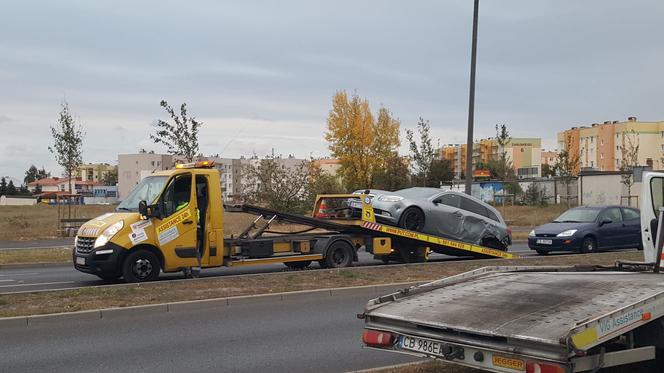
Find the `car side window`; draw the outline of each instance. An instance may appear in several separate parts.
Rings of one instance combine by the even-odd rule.
[[[163,195],[162,202],[163,210],[164,208],[163,215],[166,217],[171,215],[187,207],[191,196],[191,174],[182,174],[174,177],[169,183]]]
[[[613,222],[621,222],[623,219],[619,208],[610,208],[606,210],[605,210],[603,214],[602,215],[602,220],[603,220],[607,219],[612,221]]]
[[[487,213],[489,218],[497,222],[500,222],[500,220],[496,214],[492,211],[488,209],[487,208]]]
[[[485,207],[478,203],[467,198],[461,198],[461,203],[460,208],[467,211],[472,212],[479,215],[487,217],[487,210]]]
[[[640,213],[637,211],[633,209],[628,208],[624,208],[623,210],[622,208],[623,215],[623,219],[626,220],[630,220],[639,219],[640,217]]]
[[[437,202],[451,207],[458,208],[459,208],[460,204],[460,197],[454,194],[444,194],[436,199]]]

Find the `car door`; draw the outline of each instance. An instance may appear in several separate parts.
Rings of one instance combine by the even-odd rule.
[[[197,214],[196,185],[191,173],[180,173],[171,178],[160,198],[161,217],[155,221],[155,232],[158,243],[164,256],[166,271],[184,267],[198,266],[196,246],[197,240]]]
[[[459,210],[460,202],[461,197],[453,193],[444,193],[436,196],[432,199],[430,207],[426,213],[431,217],[427,219],[427,232],[436,233],[450,237],[456,237],[461,233],[463,217]]]
[[[485,233],[487,223],[494,226],[499,223],[488,218],[488,215],[486,207],[479,203],[469,198],[461,196],[460,207],[465,212],[464,227],[464,239],[474,241],[479,243]]]
[[[642,242],[644,253],[644,260],[647,262],[655,262],[656,254],[655,246],[659,213],[659,209],[663,207],[664,203],[664,173],[648,172],[643,175],[641,195],[641,219],[640,217]]]
[[[641,226],[640,221],[640,215],[638,210],[630,208],[622,208],[623,221],[623,225],[625,229],[625,239],[624,246],[628,248],[635,248],[640,246],[640,242],[641,238],[640,229]]]
[[[599,214],[598,221],[599,225],[597,229],[598,233],[597,235],[599,248],[604,249],[611,249],[621,247],[625,244],[624,236],[625,236],[621,211],[619,207],[610,207],[605,209]],[[601,223],[606,220],[606,223]]]

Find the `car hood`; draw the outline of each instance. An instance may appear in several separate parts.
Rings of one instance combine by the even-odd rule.
[[[582,230],[582,229],[590,227],[596,223],[548,223],[543,225],[542,225],[535,228],[535,234],[558,234],[564,231],[572,229]]]

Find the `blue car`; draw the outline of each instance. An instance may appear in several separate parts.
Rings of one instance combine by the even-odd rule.
[[[640,213],[638,209],[622,206],[586,206],[569,209],[552,222],[537,227],[529,233],[528,246],[542,256],[554,251],[570,251],[584,253],[590,253],[602,250],[626,248],[642,248],[640,226]]]

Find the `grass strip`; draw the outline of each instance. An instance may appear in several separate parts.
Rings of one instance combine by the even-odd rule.
[[[374,285],[414,281],[427,281],[441,278],[486,266],[497,265],[535,265],[612,264],[617,260],[642,260],[642,253],[634,251],[582,255],[535,257],[522,259],[473,260],[419,264],[361,267],[328,270],[296,271],[284,273],[260,274],[237,277],[215,277],[192,280],[160,282],[92,287],[77,289],[0,295],[0,317],[54,313],[183,301],[306,290],[367,285]]]

